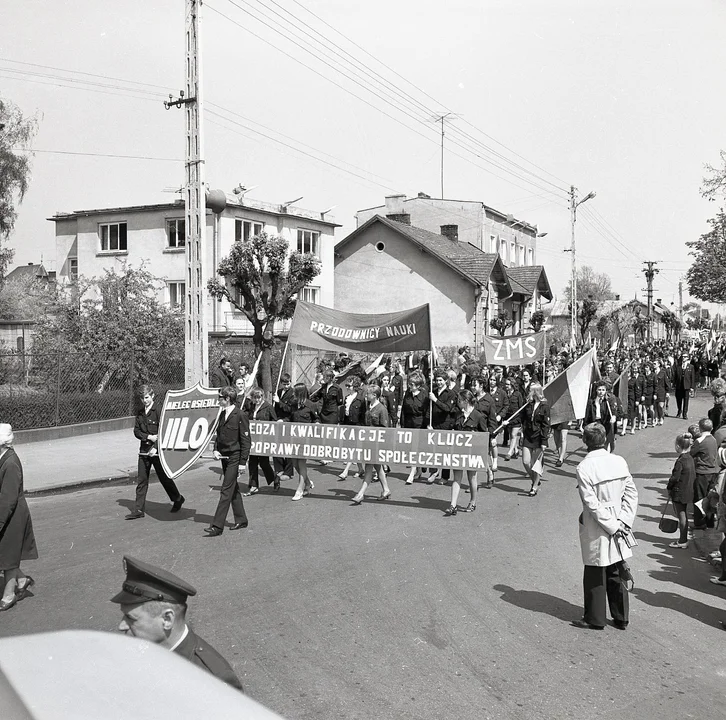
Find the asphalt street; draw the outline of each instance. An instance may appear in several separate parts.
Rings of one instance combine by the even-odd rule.
[[[631,563],[635,579],[629,630],[586,631],[569,625],[581,615],[581,562],[577,531],[580,506],[573,470],[584,454],[579,436],[571,437],[571,455],[563,469],[548,467],[540,494],[533,499],[519,462],[501,462],[494,490],[481,490],[477,512],[446,518],[450,488],[422,483],[405,486],[403,471],[392,474],[392,501],[373,502],[380,489],[374,483],[363,506],[350,505],[359,481],[336,479],[341,467],[313,465],[314,495],[293,503],[291,482],[277,495],[266,489],[246,501],[250,528],[207,539],[203,534],[216,505],[220,474],[216,463],[206,463],[187,473],[179,483],[188,503],[174,516],[158,482],[151,486],[146,519],[125,522],[133,497],[133,486],[99,488],[29,500],[41,557],[24,568],[35,577],[34,595],[0,616],[0,636],[78,627],[114,631],[121,617],[109,600],[123,581],[122,556],[128,554],[168,568],[196,586],[199,594],[190,600],[190,620],[196,631],[231,661],[250,696],[287,718],[636,718],[710,717],[723,704],[726,662],[720,619],[726,619],[726,590],[707,582],[714,569],[700,561],[694,548],[673,551],[657,528],[666,481],[674,461],[673,437],[688,424],[670,417],[664,426],[619,439],[617,452],[627,458],[641,497],[635,532],[640,544]],[[691,415],[705,414],[708,399],[696,398]]]

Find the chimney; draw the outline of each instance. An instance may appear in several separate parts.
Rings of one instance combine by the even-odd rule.
[[[458,225],[454,224],[449,224],[440,226],[440,232],[442,236],[446,237],[450,240],[454,242],[458,242]]]
[[[660,298],[658,298],[656,302],[658,303],[656,304],[662,304],[662,299]]]
[[[615,296],[615,301],[619,301],[620,300],[620,296],[621,295],[617,294]]]
[[[385,204],[386,218],[407,225],[411,225],[410,214],[406,213],[404,207],[404,202],[406,199],[406,194],[398,194],[385,197]]]

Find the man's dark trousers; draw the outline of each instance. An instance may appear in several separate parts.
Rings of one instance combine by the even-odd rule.
[[[694,494],[694,503],[707,497],[710,489],[716,486],[718,479],[718,474],[698,474],[697,472],[695,479],[693,490]],[[712,512],[705,516],[697,506],[694,506],[694,526],[701,528],[707,525],[712,527],[714,520],[714,516]]]
[[[146,496],[148,491],[149,476],[152,465],[155,470],[161,484],[172,502],[175,502],[182,498],[175,483],[165,473],[158,456],[154,456],[140,455],[138,463],[138,477],[136,491],[135,512],[144,512]]]
[[[676,388],[675,395],[676,395],[677,409],[678,414],[682,414],[684,418],[687,418],[689,406],[690,396],[690,390],[680,389]]]
[[[231,505],[235,524],[248,522],[237,479],[240,459],[240,451],[231,453],[228,458],[221,459],[223,475],[222,486],[220,492],[220,497],[212,525],[220,530],[224,529],[225,522]]]
[[[592,625],[602,627],[606,626],[606,599],[609,606],[611,616],[613,620],[622,623],[627,623],[629,619],[629,600],[627,590],[621,582],[619,570],[619,562],[605,567],[585,565],[583,577],[584,601],[584,621]]]

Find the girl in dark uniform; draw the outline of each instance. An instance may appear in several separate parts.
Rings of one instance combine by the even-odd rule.
[[[318,408],[314,403],[310,401],[307,387],[302,383],[297,383],[294,387],[294,397],[289,418],[290,422],[303,423],[313,423],[318,421]],[[292,461],[294,470],[298,471],[299,479],[299,483],[296,491],[292,498],[293,501],[297,501],[310,494],[310,490],[314,489],[314,484],[308,477],[307,460],[303,458],[294,458]]]
[[[523,451],[523,464],[532,484],[528,494],[532,497],[536,496],[540,486],[544,453],[547,446],[550,433],[550,409],[541,385],[532,382],[530,389],[527,405],[522,413]]]
[[[415,371],[409,376],[407,389],[403,397],[401,415],[401,427],[421,429],[429,427],[429,409],[430,401],[424,389],[425,382],[422,373]],[[406,480],[406,484],[412,484],[421,474],[421,469],[413,466]]]

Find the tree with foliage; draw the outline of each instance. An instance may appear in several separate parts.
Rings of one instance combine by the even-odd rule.
[[[225,299],[244,314],[253,326],[253,342],[257,353],[262,353],[259,368],[262,389],[268,393],[272,391],[270,352],[274,339],[274,326],[276,321],[292,318],[298,293],[320,274],[321,262],[313,253],[289,252],[288,241],[282,237],[269,235],[264,232],[245,241],[238,241],[234,243],[228,256],[220,261],[216,271],[223,280],[213,279],[209,280],[207,287],[210,294],[218,300]]]
[[[726,274],[723,270],[726,266],[726,216],[722,210],[717,213],[716,217],[708,220],[711,229],[697,240],[685,242],[690,249],[689,255],[694,256],[694,261],[687,273],[688,290],[691,295],[704,301],[721,303],[726,302]]]
[[[14,228],[17,217],[16,204],[22,201],[29,187],[30,171],[30,156],[22,149],[28,147],[37,133],[38,121],[36,117],[26,118],[16,105],[0,97],[0,283],[5,276],[7,269],[13,258],[14,251],[6,245]]]
[[[599,303],[590,297],[587,297],[577,302],[577,306],[576,321],[579,328],[582,342],[584,342],[586,334],[591,325],[598,313]],[[572,306],[570,302],[569,307],[570,313]]]
[[[645,315],[640,312],[640,309],[636,309],[634,315],[632,322],[632,327],[635,337],[636,342],[639,340],[645,342],[649,325],[652,323],[652,318]]]
[[[605,273],[599,273],[589,266],[580,266],[577,272],[577,295],[578,301],[586,298],[590,298],[599,304],[602,301],[614,299],[614,294],[612,290],[610,277]],[[571,280],[564,289],[564,298],[571,298]]]
[[[686,317],[686,325],[689,329],[694,330],[698,330],[707,329],[711,327],[711,322],[708,318],[703,316],[699,314],[700,315]]]
[[[490,327],[498,332],[500,336],[504,336],[507,329],[513,325],[513,322],[508,312],[504,310],[500,310],[495,317],[490,320]]]
[[[720,152],[721,167],[716,167],[706,163],[705,168],[707,175],[703,179],[701,189],[702,196],[710,201],[714,201],[720,195],[726,195],[726,151],[722,150]]]
[[[7,320],[14,320],[33,321],[44,314],[55,299],[55,286],[46,279],[25,275],[4,281],[0,286],[0,318]]]
[[[145,270],[125,266],[120,273],[107,269],[102,277],[88,279],[81,277],[73,287],[58,289],[52,306],[37,321],[33,344],[34,363],[42,370],[45,359],[53,383],[52,369],[57,366],[56,357],[79,353],[88,358],[85,365],[75,364],[72,374],[75,381],[102,393],[109,387],[128,386],[131,357],[133,353],[134,376],[131,381],[136,384],[167,377],[170,385],[176,377],[183,378],[184,332],[183,315],[160,302],[157,295],[162,283]]]
[[[529,322],[530,325],[535,332],[539,332],[544,324],[545,322],[545,313],[540,309],[533,312],[530,317]]]

